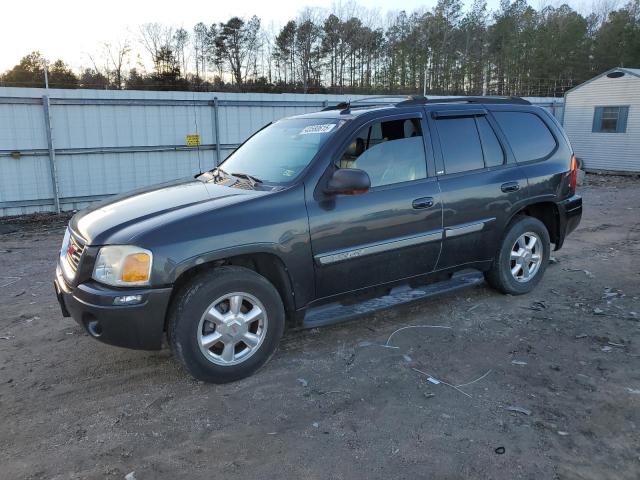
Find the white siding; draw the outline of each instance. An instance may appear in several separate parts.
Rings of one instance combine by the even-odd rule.
[[[567,93],[564,117],[564,128],[570,139],[577,156],[584,161],[585,168],[592,170],[602,170],[632,172],[640,172],[640,78],[628,73],[620,78],[609,78],[605,75],[581,86]],[[626,133],[598,133],[592,132],[593,119],[596,106],[625,106],[629,106]]]

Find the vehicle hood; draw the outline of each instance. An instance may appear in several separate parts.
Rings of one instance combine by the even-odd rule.
[[[70,228],[77,234],[81,236],[88,245],[101,245],[109,243],[119,243],[133,238],[140,233],[179,218],[222,207],[255,198],[270,193],[266,191],[247,190],[208,183],[190,178],[144,188],[112,197],[97,203],[79,212],[71,219]]]

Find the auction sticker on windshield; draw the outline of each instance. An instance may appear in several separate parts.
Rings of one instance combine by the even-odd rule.
[[[335,122],[330,124],[310,125],[304,128],[300,133],[301,135],[308,134],[321,134],[330,132],[336,126]]]

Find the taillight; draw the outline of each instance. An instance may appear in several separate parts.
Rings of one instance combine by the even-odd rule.
[[[577,182],[578,167],[578,163],[576,158],[575,155],[572,155],[571,159],[569,177],[569,185],[571,190],[574,191],[576,190]]]

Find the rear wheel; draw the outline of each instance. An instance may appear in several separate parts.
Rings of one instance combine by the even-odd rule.
[[[170,344],[176,357],[195,378],[208,382],[223,383],[240,379],[250,375],[267,362],[275,351],[284,329],[285,318],[283,304],[275,287],[266,279],[252,270],[234,266],[218,268],[195,277],[179,292],[171,308],[168,330]]]
[[[546,269],[550,254],[550,243],[549,234],[544,224],[538,218],[523,216],[515,218],[507,229],[498,252],[490,270],[485,273],[485,278],[491,286],[504,293],[516,295],[528,293],[539,283]]]

